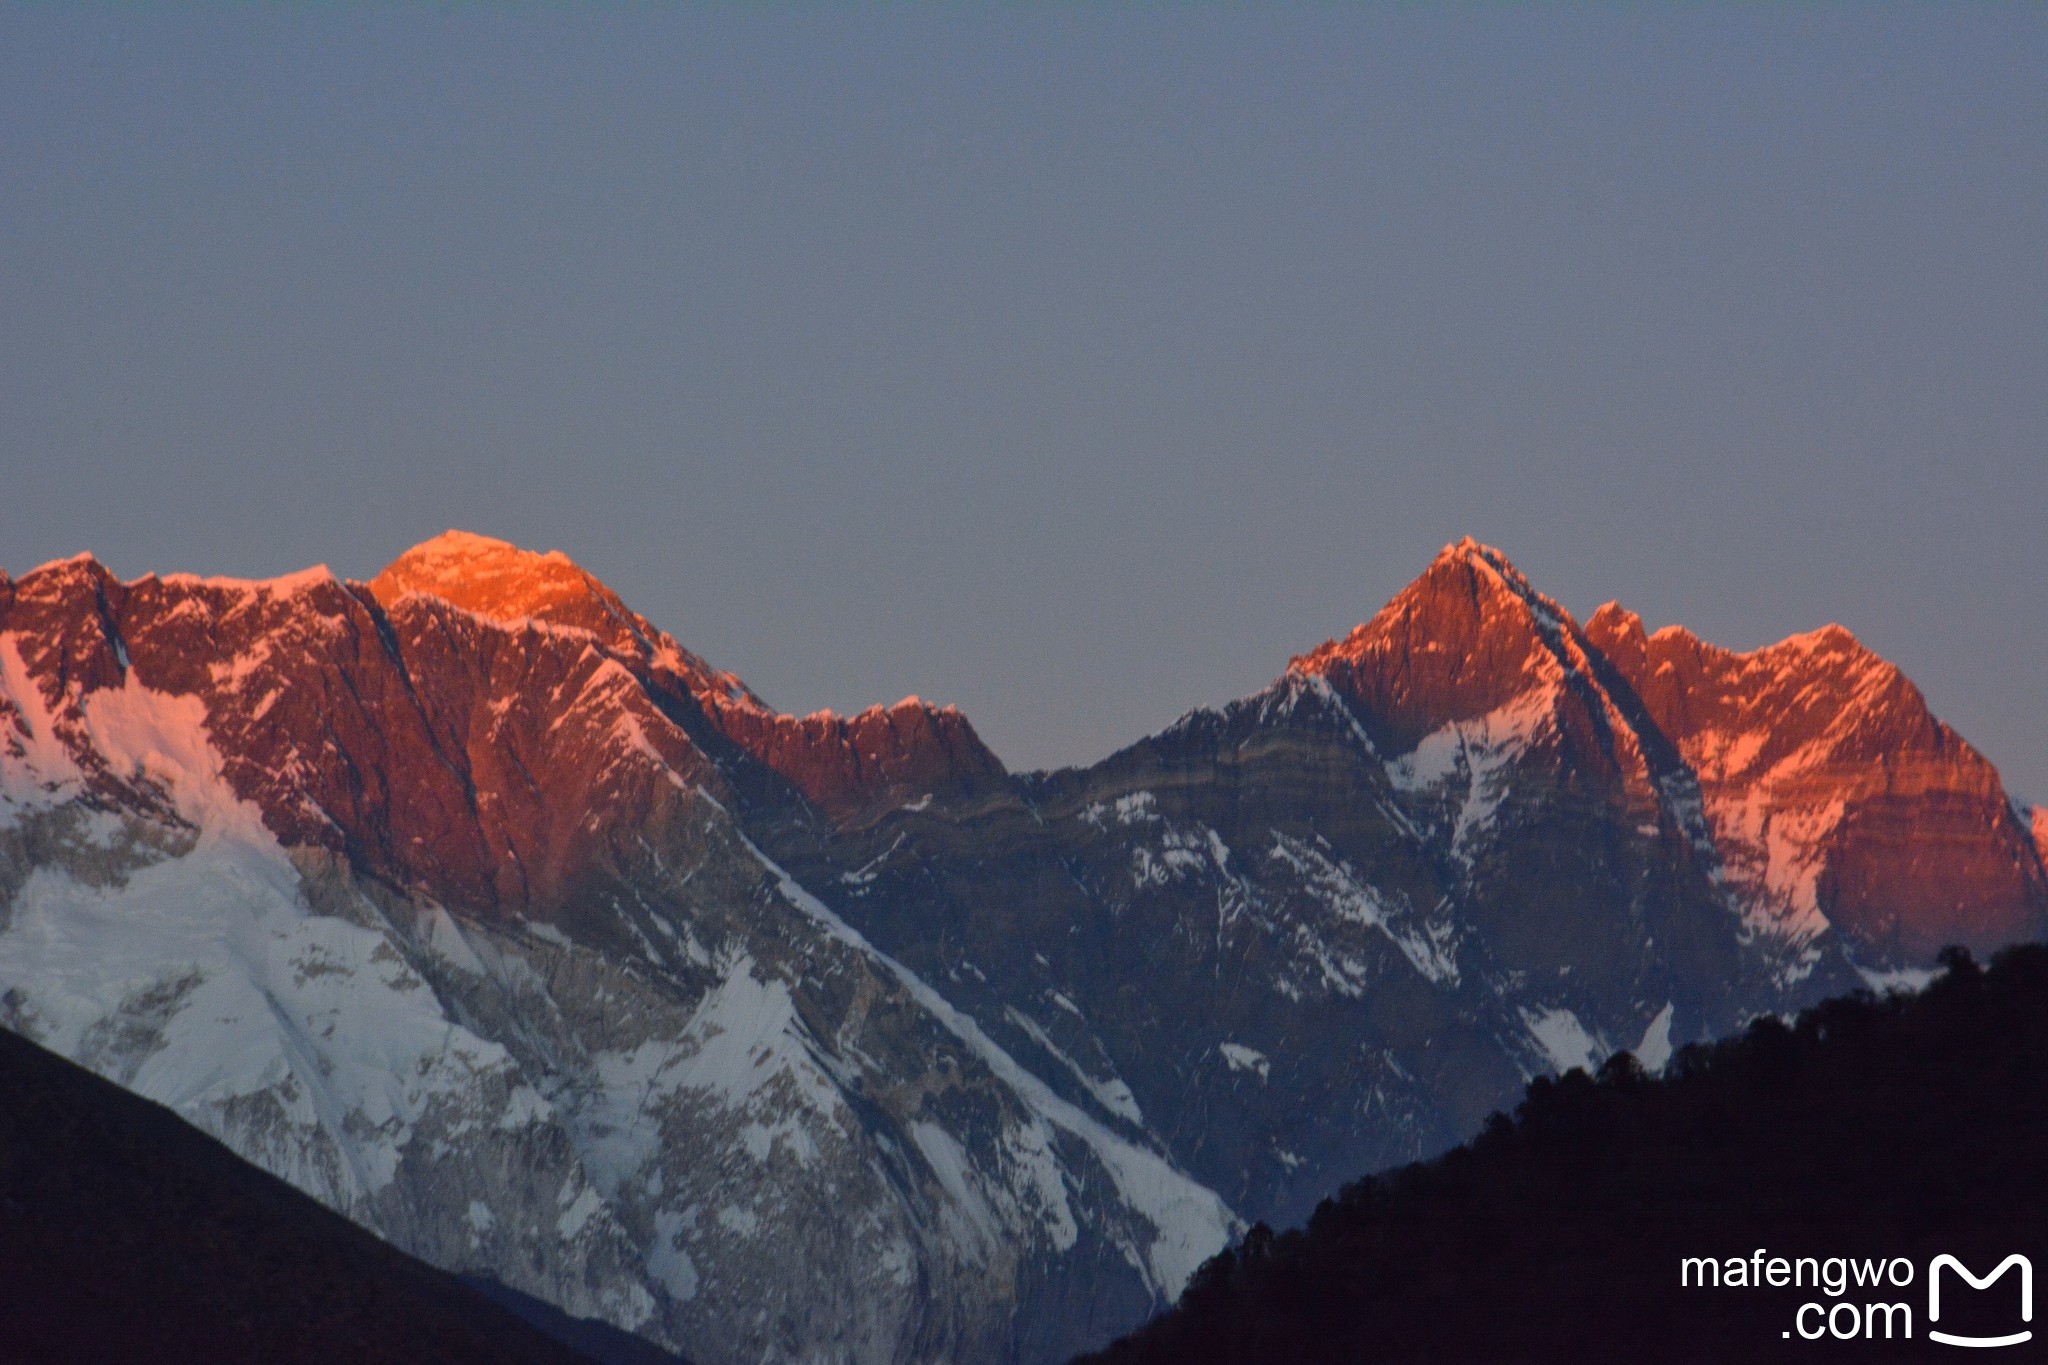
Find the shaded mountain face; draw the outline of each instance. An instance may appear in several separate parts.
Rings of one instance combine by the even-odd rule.
[[[1490,549],[1461,542],[1365,626],[1294,660],[1268,690],[1180,723],[1086,770],[1009,775],[958,712],[913,700],[851,716],[787,717],[659,631],[568,559],[450,532],[358,585],[319,571],[261,583],[174,577],[121,582],[85,558],[0,583],[0,1021],[163,1103],[404,1248],[707,1359],[1049,1359],[1107,1338],[1164,1300],[1248,1218],[1297,1218],[1344,1177],[1453,1145],[1532,1076],[1630,1049],[1657,1065],[1674,1046],[1875,978],[1924,968],[1932,944],[2038,937],[2048,911],[2037,841],[1983,759],[1931,717],[1909,684],[1838,631],[1735,657],[1604,610],[1584,629]]]
[[[1800,674],[1798,645],[1763,652],[1773,691],[1805,709],[1756,711],[1750,733],[1765,765],[1835,742],[1827,757],[1781,767],[1758,803],[1728,786],[1657,673],[1606,642],[1614,608],[1589,632],[1490,549],[1468,542],[1448,548],[1418,581],[1352,634],[1298,657],[1265,693],[1183,721],[1096,766],[1021,780],[1012,796],[898,811],[824,845],[777,849],[873,940],[952,992],[1006,1045],[1102,1108],[1160,1135],[1189,1170],[1246,1216],[1280,1222],[1304,1216],[1342,1172],[1376,1169],[1462,1141],[1529,1076],[1633,1049],[1655,1065],[1673,1048],[1874,980],[1913,979],[1944,940],[1983,948],[2041,934],[2048,895],[1994,771],[1936,721],[1895,671]],[[1813,729],[1778,735],[1789,714]]]
[[[211,1361],[220,1365],[347,1361],[392,1365],[427,1360],[460,1365],[588,1365],[588,1358],[547,1338],[451,1276],[411,1259],[238,1157],[168,1112],[14,1036],[0,1032],[0,1356],[19,1365],[61,1365],[92,1360]]]

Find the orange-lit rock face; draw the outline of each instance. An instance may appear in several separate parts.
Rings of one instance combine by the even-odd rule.
[[[1004,777],[1002,765],[980,741],[963,715],[952,707],[936,708],[910,697],[890,708],[874,707],[844,719],[828,712],[798,718],[757,708],[724,707],[715,714],[722,729],[739,747],[786,778],[839,824],[857,821],[881,808],[921,801],[934,796],[955,796]]]
[[[693,693],[733,702],[758,702],[735,677],[716,671],[628,608],[611,589],[557,551],[536,554],[495,539],[451,530],[405,552],[367,584],[369,592],[389,611],[409,595],[431,596],[486,619],[513,626],[528,622],[588,632],[609,654],[670,678]]]
[[[536,554],[488,537],[452,530],[407,551],[369,582],[370,591],[387,607],[409,591],[436,595],[464,609],[501,622],[529,617],[606,633],[626,624],[631,614],[609,589],[557,551]]]
[[[1540,597],[1499,553],[1468,540],[1444,550],[1424,573],[1367,623],[1293,661],[1291,667],[1322,676],[1361,705],[1396,753],[1447,723],[1475,719],[1508,704],[1535,688],[1556,683],[1562,674],[1554,648],[1545,640],[1538,613],[1563,614],[1555,605]]]
[[[1780,920],[1824,919],[1856,939],[1922,959],[1947,942],[1980,948],[2042,933],[2048,901],[2038,849],[2015,815],[1993,766],[1932,714],[1911,681],[1837,625],[1741,655],[1706,644],[1677,626],[1647,636],[1635,615],[1609,603],[1590,620],[1586,634],[1613,663],[1697,775],[1726,873],[1753,903]]]
[[[733,675],[715,670],[625,606],[613,591],[557,551],[539,555],[487,537],[452,530],[405,553],[371,581],[370,590],[389,608],[409,594],[435,596],[465,610],[501,622],[537,621],[589,632],[612,654],[655,687],[684,691],[722,734],[746,754],[773,770],[834,821],[856,820],[869,811],[932,794],[954,793],[1003,775],[1002,766],[956,709],[931,707],[915,698],[845,718],[825,712],[799,718],[773,711]]]
[[[1837,625],[1744,655],[1714,648],[1675,626],[1648,636],[1635,616],[1610,603],[1582,628],[1561,606],[1536,592],[1499,552],[1467,540],[1446,548],[1427,571],[1366,624],[1294,661],[1292,668],[1329,680],[1392,761],[1449,749],[1494,768],[1494,795],[1512,804],[1547,791],[1607,804],[1622,839],[1689,828],[1687,792],[1696,788],[1705,828],[1724,876],[1753,924],[1793,942],[1807,941],[1831,927],[1886,956],[1922,960],[1948,941],[1983,948],[2048,931],[2041,840],[2014,814],[1991,764],[1933,716],[1913,684]]]
[[[428,597],[407,597],[381,616],[367,596],[322,571],[269,582],[147,577],[124,585],[89,559],[38,571],[22,579],[0,623],[0,654],[21,667],[9,690],[34,689],[9,703],[17,751],[23,743],[22,703],[40,706],[90,787],[116,806],[163,810],[161,784],[149,773],[110,767],[90,717],[95,697],[135,689],[149,698],[196,699],[199,733],[187,749],[216,755],[220,776],[283,844],[344,851],[374,874],[468,909],[551,904],[602,847],[698,790],[722,794],[720,775],[633,675],[581,635],[489,620]],[[614,817],[592,826],[593,809]]]
[[[1368,622],[1290,663],[1293,670],[1323,677],[1348,700],[1388,758],[1397,758],[1427,743],[1450,740],[1469,751],[1476,746],[1545,760],[1559,780],[1601,791],[1640,814],[1654,803],[1653,773],[1634,723],[1602,686],[1583,636],[1568,611],[1537,592],[1501,553],[1468,539],[1445,549],[1419,578]]]
[[[912,699],[852,715],[785,716],[659,631],[569,559],[454,531],[407,552],[368,585],[342,583],[321,569],[262,584],[176,575],[122,583],[88,557],[0,581],[0,740],[21,773],[34,744],[54,743],[108,801],[144,808],[163,799],[145,773],[117,770],[89,742],[85,699],[131,686],[198,700],[223,778],[284,842],[344,850],[380,875],[473,908],[557,901],[585,870],[617,861],[644,821],[679,819],[690,801],[802,800],[844,830],[903,806],[1003,790],[1007,775],[961,714]],[[1649,636],[1635,616],[1610,604],[1583,628],[1494,551],[1469,541],[1452,546],[1366,625],[1293,661],[1289,671],[1339,695],[1425,817],[1441,792],[1439,834],[1457,857],[1469,815],[1484,805],[1520,840],[1471,874],[1516,915],[1533,877],[1575,886],[1544,871],[1565,848],[1608,850],[1576,875],[1606,882],[1652,876],[1661,859],[1707,857],[1755,926],[1800,942],[1833,928],[1896,958],[1920,959],[1948,940],[1980,947],[2043,932],[2048,815],[2013,810],[1991,765],[1931,715],[1912,683],[1836,626],[1744,655],[1714,648],[1673,627]],[[1430,787],[1455,771],[1464,785]]]
[[[911,700],[851,717],[783,717],[626,608],[612,591],[559,554],[537,555],[482,537],[451,533],[410,551],[368,585],[345,585],[323,569],[268,582],[150,576],[124,584],[87,556],[0,581],[0,661],[12,671],[0,693],[5,756],[24,763],[32,740],[56,740],[51,761],[79,773],[108,803],[167,814],[166,799],[146,773],[114,770],[95,743],[86,714],[90,696],[133,688],[198,702],[204,731],[193,743],[216,754],[221,777],[283,843],[344,851],[377,875],[471,909],[556,905],[584,873],[630,855],[647,823],[681,818],[699,793],[729,806],[736,799],[716,755],[763,764],[835,820],[1003,776],[960,713]]]

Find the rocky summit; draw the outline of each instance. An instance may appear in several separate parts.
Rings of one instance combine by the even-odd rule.
[[[2047,817],[2009,801],[1991,764],[1932,715],[1913,684],[1837,626],[1739,655],[1605,606],[1583,627],[1490,548],[1462,541],[1356,631],[1296,657],[1264,692],[1184,719],[1087,769],[1010,774],[959,712],[912,699],[852,716],[787,716],[662,633],[571,560],[451,531],[360,584],[319,569],[273,581],[114,576],[87,556],[0,578],[0,1023],[156,1101],[410,1253],[636,1332],[695,1360],[1048,1361],[1106,1341],[1176,1295],[1196,1266],[1252,1220],[1293,1221],[1350,1177],[1461,1142],[1532,1077],[1629,1050],[1655,1068],[1678,1046],[1858,985],[1920,980],[1942,944],[1986,949],[2048,929]]]

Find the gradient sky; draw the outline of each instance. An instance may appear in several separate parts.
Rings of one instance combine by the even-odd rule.
[[[2048,7],[1044,7],[0,7],[0,567],[92,549],[124,577],[159,569],[265,576],[316,562],[365,578],[404,547],[452,525],[571,553],[658,623],[785,709],[853,708],[912,692],[959,704],[1014,767],[1083,761],[1275,677],[1290,656],[1368,616],[1456,536],[1480,536],[1581,616],[1607,597],[1740,648],[1838,619],[1906,669],[2023,796],[2048,792]]]

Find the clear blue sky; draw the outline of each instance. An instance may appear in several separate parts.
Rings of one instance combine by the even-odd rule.
[[[1459,534],[1489,540],[1578,613],[1609,597],[1742,648],[1838,619],[1906,668],[2022,794],[2048,797],[2048,8],[2039,6],[1049,7],[263,6],[0,6],[0,567],[91,549],[124,575],[172,568],[260,576],[322,561],[357,577],[451,524],[573,554],[682,640],[787,709],[850,708],[912,692],[961,704],[1013,765],[1080,761],[1274,677],[1288,656],[1363,619]]]

